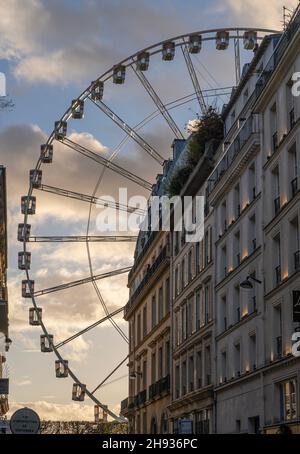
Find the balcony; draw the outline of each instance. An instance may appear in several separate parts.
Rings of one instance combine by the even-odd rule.
[[[161,396],[161,394],[169,392],[170,388],[170,375],[168,375],[166,376],[157,382],[158,390],[158,392]]]
[[[292,197],[294,197],[295,196],[298,190],[298,177],[296,177],[291,181],[291,185]]]
[[[125,307],[125,316],[129,312],[133,305],[139,297],[143,295],[144,291],[149,285],[151,282],[151,278],[157,273],[161,270],[162,266],[168,264],[170,259],[169,256],[169,247],[165,246],[159,255],[151,266],[149,265],[148,269],[145,275],[135,291],[130,298],[129,301]]]
[[[300,269],[300,252],[299,250],[294,253],[294,265],[295,271],[299,271]]]
[[[210,421],[208,420],[201,420],[203,421],[198,421],[196,424],[196,428],[195,433],[198,435],[206,435],[210,433],[210,428],[209,430],[210,425]]]
[[[275,153],[278,148],[278,135],[277,131],[273,134],[272,139],[272,153]]]
[[[274,213],[276,217],[279,213],[281,209],[280,196],[279,196],[275,199],[274,200]]]
[[[170,376],[168,373],[168,375],[162,378],[155,383],[149,386],[149,399],[152,400],[156,398],[157,397],[161,397],[166,394],[169,393],[170,389]]]
[[[129,397],[127,397],[127,398],[121,401],[121,412],[122,414],[128,410],[129,408]]]
[[[152,400],[157,396],[158,396],[158,389],[157,382],[152,384],[149,387],[149,399]]]
[[[294,127],[296,122],[295,119],[295,110],[293,107],[289,113],[289,121],[290,131]]]
[[[281,273],[281,267],[280,265],[275,268],[275,284],[278,285],[280,284],[282,280]]]
[[[144,390],[140,392],[137,396],[137,406],[141,406],[141,405],[145,404],[145,403],[147,399],[147,390]]]
[[[207,190],[209,195],[214,189],[240,153],[244,146],[251,137],[259,132],[258,125],[257,121],[255,116],[250,116],[240,130],[236,138],[228,148],[225,155],[218,165],[208,181],[209,182]]]

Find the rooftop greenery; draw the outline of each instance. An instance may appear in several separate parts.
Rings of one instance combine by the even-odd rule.
[[[166,186],[166,192],[169,197],[179,195],[185,184],[205,152],[206,145],[212,141],[217,145],[222,141],[224,134],[223,121],[221,116],[214,107],[209,107],[205,113],[200,118],[194,122],[192,134],[191,135],[182,160],[175,168],[168,180]]]

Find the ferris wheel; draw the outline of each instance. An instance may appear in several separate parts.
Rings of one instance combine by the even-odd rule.
[[[116,421],[123,422],[124,418],[116,414],[97,398],[96,393],[129,357],[123,358],[93,390],[74,372],[69,361],[62,352],[66,345],[108,321],[124,343],[129,343],[127,335],[114,318],[124,310],[124,304],[110,312],[101,290],[101,281],[128,273],[132,266],[126,266],[100,273],[95,268],[90,246],[97,243],[103,250],[113,243],[134,243],[137,239],[137,235],[92,235],[93,207],[98,206],[139,216],[145,215],[144,209],[124,203],[116,202],[105,196],[104,174],[124,179],[146,193],[152,190],[152,182],[135,172],[116,162],[126,144],[134,144],[140,152],[152,160],[159,170],[168,156],[151,143],[151,124],[159,117],[173,139],[185,139],[186,133],[182,125],[190,114],[188,106],[192,105],[195,110],[205,113],[212,99],[216,100],[221,97],[222,103],[230,96],[232,87],[239,83],[241,76],[241,67],[246,51],[256,51],[264,37],[278,32],[274,30],[245,28],[227,28],[199,31],[175,37],[140,50],[112,67],[91,83],[77,98],[73,99],[70,106],[59,120],[55,121],[53,131],[41,148],[36,165],[29,173],[29,186],[27,194],[21,198],[21,211],[24,216],[23,223],[18,225],[18,239],[23,245],[23,250],[18,255],[18,267],[25,272],[25,278],[22,282],[22,297],[31,300],[33,306],[29,308],[29,324],[41,328],[40,343],[41,353],[55,353],[55,374],[58,379],[70,377],[73,381],[72,400],[82,403],[87,395],[94,403],[96,420],[101,410]],[[59,334],[47,330],[47,296],[68,289],[90,284],[103,312],[103,317],[64,340],[55,342]],[[50,243],[55,246],[64,243],[85,245],[89,274],[85,277],[38,290],[38,282],[30,273],[32,262],[37,269],[42,247]],[[59,202],[69,199],[78,201],[87,207],[86,221],[83,227],[85,234],[63,235],[38,235],[31,224],[39,208],[37,194],[46,193]],[[47,184],[44,173],[50,174],[55,158],[55,150],[58,145],[81,155],[82,159],[91,161],[97,177],[92,191],[79,192],[76,178],[72,190]],[[116,146],[111,146],[109,155],[93,150],[69,133],[70,127],[76,128],[79,120],[85,120],[84,132],[89,134],[88,125],[90,120],[95,131],[95,116],[99,113],[121,132],[122,138]],[[205,70],[200,54],[205,53],[206,44],[208,48],[207,55],[211,56],[212,50],[223,51],[233,49],[232,61],[226,56],[227,68],[233,83],[227,87],[209,86],[204,90],[202,86],[204,76],[199,69]],[[142,119],[140,114],[135,126],[130,126],[116,108],[110,107],[106,101],[106,88],[108,92],[108,101],[111,99],[124,110],[123,94],[128,95],[126,88],[118,89],[125,84],[130,79],[131,92],[138,85],[155,108]],[[163,101],[147,73],[151,74],[152,64],[155,81],[165,77],[167,92],[170,85],[178,96],[170,101]],[[182,89],[189,83],[191,90],[179,97],[178,83],[173,76],[176,72],[181,75],[186,72]],[[178,58],[180,71],[167,65],[174,65]],[[217,82],[213,75],[206,69],[206,76]],[[39,252],[34,256],[35,244],[39,245]],[[132,108],[138,111],[139,105],[135,107],[132,99]],[[67,158],[64,165],[67,171],[68,163]],[[91,114],[88,104],[94,108]],[[44,306],[39,305],[42,299]],[[101,342],[101,331],[98,336]]]

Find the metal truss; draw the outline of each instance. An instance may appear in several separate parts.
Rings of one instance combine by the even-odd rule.
[[[164,162],[164,158],[149,144],[137,133],[135,129],[132,128],[123,120],[116,114],[102,101],[91,101],[100,109],[124,131],[142,148],[162,166]]]
[[[70,342],[81,336],[91,330],[98,326],[106,321],[122,312],[123,312],[124,308],[122,307],[113,312],[94,323],[95,324],[90,325],[84,329],[75,334],[63,341],[56,345],[55,348],[58,349],[64,346]]]
[[[152,187],[151,183],[141,178],[118,165],[113,162],[77,143],[65,137],[64,139],[58,140],[63,144],[98,163],[118,174],[137,184],[147,190],[151,191]]]
[[[207,107],[205,101],[200,85],[199,81],[197,77],[195,69],[189,52],[187,44],[185,44],[181,46],[182,51],[186,64],[192,83],[195,91],[200,108],[203,114],[207,111]]]
[[[96,391],[107,382],[107,381],[122,365],[128,360],[129,356],[128,354],[113,370],[107,377],[103,380],[102,381],[91,393],[91,394],[95,394]]]
[[[136,242],[138,237],[134,236],[127,235],[129,236],[33,236],[29,237],[28,242],[39,243],[71,243],[78,242],[76,243],[85,242]]]
[[[82,285],[99,280],[127,273],[131,270],[131,267],[125,267],[127,268],[123,268],[109,272],[104,273],[90,277],[85,278],[67,283],[41,290],[34,292],[33,295],[34,297],[38,297],[42,296],[46,294],[52,293],[60,291],[74,287]]]
[[[148,93],[161,114],[166,121],[173,132],[178,139],[184,139],[184,136],[167,109],[145,75],[143,71],[137,70],[133,65],[132,67],[135,73],[143,86]]]
[[[141,216],[146,216],[146,211],[142,209],[133,207],[123,204],[112,202],[108,200],[101,198],[84,194],[60,188],[46,185],[42,185],[37,189],[39,190],[47,192],[61,196],[70,198],[94,204],[106,208],[112,208],[120,211],[124,211],[130,213],[134,213]]]

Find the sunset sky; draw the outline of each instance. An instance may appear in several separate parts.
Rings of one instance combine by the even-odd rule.
[[[89,401],[79,405],[71,401],[72,380],[56,380],[54,370],[55,355],[40,353],[39,340],[40,330],[28,325],[28,310],[31,302],[21,299],[21,281],[24,275],[17,270],[17,253],[22,247],[16,241],[17,224],[23,220],[20,214],[20,196],[27,194],[29,170],[34,167],[38,158],[40,145],[44,143],[53,126],[70,104],[89,84],[114,64],[142,48],[183,33],[226,26],[282,29],[282,2],[278,0],[151,0],[0,0],[0,71],[6,73],[8,94],[16,104],[13,110],[0,112],[0,164],[7,166],[9,241],[9,284],[10,336],[13,341],[8,357],[11,412],[24,405],[34,408],[44,419],[93,419],[93,404]],[[65,347],[63,354],[84,383],[92,389],[127,355],[127,345],[108,322],[107,323]],[[41,298],[46,324],[57,343],[104,316],[103,310],[91,284]],[[89,276],[87,249],[84,244],[48,244],[32,245],[32,276],[36,282],[36,290]],[[34,235],[85,235],[89,205],[37,192],[37,215],[31,219]],[[43,183],[92,195],[102,168],[58,143],[54,145],[54,163],[43,169]],[[108,157],[124,137],[123,133],[94,106],[88,103],[83,121],[71,121],[68,129],[72,139]],[[148,95],[131,72],[124,87],[107,84],[104,100],[131,125],[136,125],[155,110]],[[179,52],[173,63],[162,63],[157,55],[147,75],[165,103],[192,93],[192,88]],[[218,54],[211,43],[204,47],[195,64],[202,89],[232,86],[234,82],[233,49]],[[91,245],[91,258],[95,274],[132,265],[134,244]],[[152,183],[160,167],[133,142],[128,141],[119,152],[116,162]],[[125,304],[128,298],[127,279],[126,275],[98,282],[99,287],[110,311]],[[161,118],[156,118],[142,130],[143,135],[166,158],[171,154],[172,135]],[[99,391],[97,397],[118,414],[120,401],[128,395],[125,365],[112,378],[122,378]],[[117,195],[119,187],[127,187],[130,195],[142,194],[147,195],[146,191],[107,171],[96,195]],[[197,104],[183,106],[172,114],[183,131],[187,120],[195,117]],[[98,234],[95,221],[100,210],[93,208],[90,234]],[[125,332],[127,328],[120,314],[116,319]],[[296,6],[298,0],[284,0],[286,6]],[[241,58],[251,58],[251,52]]]

